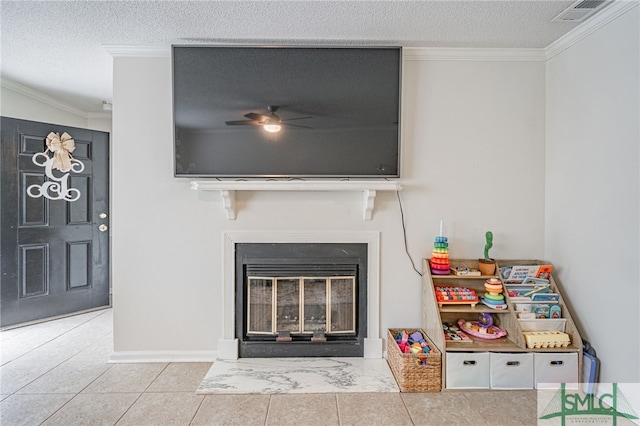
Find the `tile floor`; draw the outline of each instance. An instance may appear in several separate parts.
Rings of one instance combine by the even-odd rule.
[[[0,424],[4,426],[25,425],[199,425],[386,425],[536,425],[536,393],[532,391],[447,391],[439,393],[369,393],[197,395],[195,391],[212,364],[204,363],[108,364],[112,348],[112,311],[108,309],[29,326],[0,332]]]

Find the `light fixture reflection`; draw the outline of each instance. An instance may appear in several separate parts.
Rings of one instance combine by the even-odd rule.
[[[273,133],[279,132],[281,129],[281,125],[277,124],[266,124],[263,126],[265,131]]]

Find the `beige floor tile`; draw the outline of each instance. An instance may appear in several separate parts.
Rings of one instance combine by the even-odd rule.
[[[88,313],[55,320],[18,328],[7,330],[0,332],[0,360],[0,364],[4,364],[36,348],[93,319],[98,316],[106,313],[108,311],[96,311]]]
[[[18,391],[18,393],[78,393],[113,365],[107,363],[112,346],[112,335],[108,335],[99,340],[81,352],[42,375]]]
[[[390,425],[397,426],[413,424],[411,420],[399,393],[363,393],[365,394],[337,393],[338,412],[341,425],[364,425],[368,426],[379,425]]]
[[[79,393],[90,384],[109,369],[113,366],[103,363],[97,365],[80,363],[73,360],[69,360],[56,367],[49,371],[18,391],[19,394],[70,393]]]
[[[32,330],[33,330],[34,325],[30,327],[20,327],[11,329],[1,330],[0,333],[0,343],[4,343],[10,339],[17,337],[21,334],[25,333]]]
[[[43,425],[50,426],[60,425],[61,426],[85,426],[112,425],[116,423],[133,404],[140,395],[139,393],[116,393],[112,394],[78,394],[68,403],[47,420]]]
[[[339,425],[337,407],[337,403],[335,394],[280,394],[271,396],[266,424],[275,426],[284,425],[326,426],[331,425]]]
[[[202,381],[204,377],[211,367],[211,363],[170,363],[154,381],[146,392],[176,392],[180,391],[191,392],[195,392]]]
[[[266,420],[270,397],[269,395],[247,394],[240,395],[205,395],[204,399],[192,423],[193,426],[202,425],[234,425],[243,426],[264,425]]]
[[[111,333],[106,335],[70,359],[75,362],[99,364],[100,363],[106,364],[109,362],[110,356],[113,352],[113,334]]]
[[[124,392],[144,392],[165,368],[167,363],[142,363],[140,364],[115,364],[101,376],[83,390],[83,393],[101,393]]]
[[[494,424],[498,423],[505,426],[512,425],[517,426],[525,424],[536,424],[537,420],[537,407],[536,402],[532,397],[536,391],[511,390],[513,391],[487,391],[467,392],[463,393],[470,402],[472,408],[483,418],[491,420],[490,424]]]
[[[0,365],[3,365],[20,357],[46,343],[52,339],[53,330],[50,332],[44,329],[22,332],[9,337],[6,333],[10,333],[14,330],[0,332],[0,336],[2,337],[0,348]]]
[[[112,313],[110,309],[97,316],[89,321],[83,323],[56,338],[47,344],[47,351],[54,349],[67,352],[75,355],[93,344],[107,335],[112,333],[113,325]]]
[[[117,424],[119,426],[153,426],[188,425],[192,420],[202,401],[205,396],[200,395],[196,395],[192,392],[174,392],[170,393],[145,393],[139,398],[120,420]]]
[[[437,425],[449,423],[453,425],[476,425],[501,424],[499,423],[490,423],[475,410],[463,392],[453,391],[443,391],[445,392],[421,393],[402,393],[401,396],[411,417],[415,424],[432,424]]]
[[[112,327],[111,310],[79,324],[75,324],[70,330],[57,331],[63,333],[58,336],[52,336],[52,340],[32,350],[0,367],[0,393],[7,394],[13,393],[20,389],[55,367],[90,347],[110,333]]]
[[[81,348],[107,333],[111,332],[112,326],[112,310],[103,310],[79,315],[25,327],[19,329],[0,332],[2,344],[0,348],[0,359],[3,364],[40,348],[45,344],[49,348],[57,346],[62,342],[62,347],[68,351],[77,347],[68,343],[80,344]]]
[[[65,360],[47,359],[48,358],[29,357],[26,355],[16,360],[4,365],[0,367],[0,393],[5,394],[12,394],[52,369]]]
[[[59,394],[55,395],[14,395],[7,398],[0,402],[0,424],[4,426],[38,425],[54,413],[75,396],[75,394]]]

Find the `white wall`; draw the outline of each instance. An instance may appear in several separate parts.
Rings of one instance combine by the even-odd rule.
[[[112,129],[112,120],[111,113],[103,112],[105,113],[87,113],[87,121],[86,128],[106,132],[111,133]]]
[[[114,313],[114,347],[117,354],[151,358],[163,352],[181,358],[214,353],[223,328],[219,320],[223,230],[373,230],[381,232],[381,328],[421,326],[421,281],[405,254],[399,207],[395,192],[378,194],[372,222],[362,221],[362,196],[349,193],[314,193],[240,192],[237,196],[238,220],[227,221],[218,194],[191,192],[187,181],[172,178],[171,77],[170,58],[114,58],[114,120],[112,152],[112,210]],[[403,136],[403,200],[410,251],[418,268],[430,252],[441,218],[445,220],[445,232],[451,239],[451,257],[481,257],[485,230],[493,230],[495,245],[491,255],[498,258],[540,258],[544,252],[544,62],[431,60],[418,57],[405,62]]]
[[[600,379],[604,382],[640,382],[639,284],[640,280],[639,177],[639,93],[640,59],[639,6],[625,14],[548,61],[547,67],[546,206],[546,256],[559,266],[556,275],[569,299],[584,338],[593,344],[602,362]]]

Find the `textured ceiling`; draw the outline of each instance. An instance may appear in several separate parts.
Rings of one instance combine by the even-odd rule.
[[[100,112],[102,100],[110,100],[112,95],[112,59],[104,45],[168,46],[172,43],[197,42],[225,43],[316,44],[363,43],[420,47],[545,48],[578,24],[550,22],[553,18],[575,2],[557,0],[475,1],[182,1],[14,1],[1,0],[1,73],[3,77],[55,97],[83,111]]]

